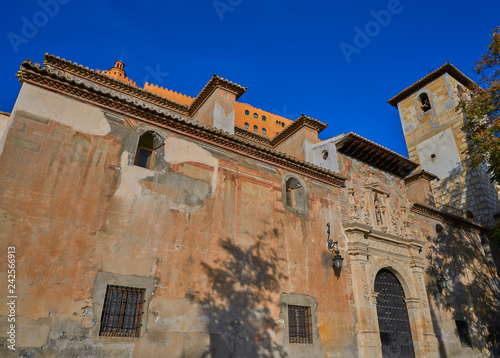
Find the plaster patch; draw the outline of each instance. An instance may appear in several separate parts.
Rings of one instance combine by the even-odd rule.
[[[219,103],[215,102],[215,105],[212,113],[213,117],[213,125],[215,128],[223,130],[231,134],[235,134],[234,133],[235,114],[234,110],[226,116],[225,112],[223,108]]]
[[[124,151],[121,156],[120,163],[122,173],[122,177],[119,186],[114,195],[120,197],[127,199],[133,199],[134,196],[140,196],[142,192],[143,186],[138,182],[142,179],[145,179],[146,177],[151,176],[151,171],[147,169],[138,166],[132,165],[129,166],[128,163],[129,153],[126,151]]]
[[[441,179],[443,179],[458,172],[463,169],[458,149],[451,128],[448,129],[418,144],[416,148],[419,160],[423,169],[436,175]]]
[[[212,191],[214,193],[216,192],[217,184],[218,165],[219,165],[218,159],[214,157],[206,150],[194,143],[183,139],[172,137],[168,137],[165,141],[165,160],[172,164],[176,164],[186,162],[193,162],[203,164],[214,168],[211,181]]]
[[[193,186],[194,194],[198,194],[197,199],[195,203],[190,196],[191,202],[182,200],[182,196],[169,195],[165,192],[156,189],[160,189],[161,185],[156,188],[158,177],[162,180],[167,180],[171,184],[179,183],[179,179],[174,177],[161,178],[166,174],[152,171],[135,165],[128,165],[129,152],[124,151],[120,159],[121,175],[120,183],[114,195],[133,202],[135,198],[143,196],[145,190],[153,195],[160,195],[165,199],[168,206],[172,209],[188,213],[193,213],[202,207],[205,198],[211,193],[210,189],[200,190],[197,186]],[[174,193],[178,191],[182,187],[178,186]],[[194,180],[189,177],[184,177],[188,180]],[[186,186],[191,184],[182,181]],[[208,187],[209,183],[203,182]],[[176,175],[181,176],[180,174],[170,173]]]
[[[70,127],[76,131],[88,134],[104,136],[110,132],[110,126],[104,115],[103,111],[94,106],[79,101],[63,95],[38,87],[25,83],[22,87],[12,113],[14,115],[16,111],[23,111],[37,117],[46,118]]]

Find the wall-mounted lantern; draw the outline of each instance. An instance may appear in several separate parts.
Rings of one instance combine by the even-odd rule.
[[[333,241],[330,237],[330,223],[327,223],[327,233],[328,235],[327,240],[328,248],[330,252],[335,255],[333,259],[333,268],[340,271],[341,270],[344,259],[340,254],[338,248],[338,241],[333,242]]]
[[[447,287],[447,283],[448,281],[443,274],[441,274],[438,280],[439,285],[441,288],[442,289],[446,289]]]

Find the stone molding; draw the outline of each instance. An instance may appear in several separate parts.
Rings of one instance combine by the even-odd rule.
[[[450,224],[473,232],[477,234],[486,235],[488,231],[488,229],[472,221],[456,215],[442,211],[441,210],[422,203],[414,203],[411,209],[412,212],[429,217],[436,220],[441,222]]]

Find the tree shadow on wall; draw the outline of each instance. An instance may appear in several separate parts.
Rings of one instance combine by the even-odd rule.
[[[208,326],[210,337],[210,348],[201,356],[215,358],[238,357],[252,358],[257,357],[287,357],[286,353],[281,346],[276,343],[276,335],[282,329],[276,325],[269,309],[270,305],[275,305],[280,293],[279,281],[287,278],[279,273],[277,266],[278,258],[276,252],[266,242],[267,233],[256,238],[256,242],[247,248],[242,248],[234,244],[230,237],[219,241],[226,258],[217,260],[211,266],[203,261],[202,265],[211,290],[205,297],[199,299],[191,298],[200,304],[205,315],[209,319]]]
[[[480,349],[487,348],[492,356],[500,356],[500,294],[498,284],[498,274],[496,266],[486,255],[481,242],[474,235],[450,225],[437,227],[437,237],[428,237],[429,245],[429,253],[427,257],[429,261],[429,265],[425,271],[428,276],[427,287],[427,292],[437,304],[439,310],[452,311],[452,316],[455,321],[467,322],[468,329],[462,329],[462,345],[468,345]],[[447,279],[447,287],[442,290],[438,281],[442,273]],[[440,347],[441,354],[445,353],[444,347]],[[457,327],[455,334],[460,335]]]

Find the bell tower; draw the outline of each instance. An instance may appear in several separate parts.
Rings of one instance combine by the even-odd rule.
[[[467,159],[464,152],[467,147],[465,135],[460,129],[463,124],[463,115],[456,110],[459,91],[472,89],[477,85],[450,63],[446,63],[411,85],[387,102],[398,109],[408,151],[410,159],[420,164],[420,168],[438,176],[439,180],[434,180],[432,184],[435,200],[437,207],[447,212],[474,220],[484,225],[491,225],[493,221],[493,216],[500,211],[499,195],[496,187],[490,180],[485,168],[470,168],[467,163]]]

